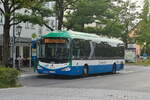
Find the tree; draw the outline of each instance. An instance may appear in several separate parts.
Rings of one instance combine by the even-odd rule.
[[[32,35],[32,39],[33,39],[37,38],[37,34],[36,33],[32,33],[31,37]]]
[[[149,10],[150,4],[150,2],[147,0],[145,0],[144,5],[143,12],[141,16],[142,19],[140,23],[139,24],[139,31],[140,29],[139,33],[139,37],[137,39],[138,42],[143,45],[145,43],[147,48],[148,46],[150,49],[150,14],[149,16],[150,12],[150,8]]]
[[[132,2],[129,0],[123,1],[125,0],[93,0],[79,0],[75,5],[73,11],[68,11],[67,15],[66,16],[67,21],[65,23],[65,27],[68,29],[70,29],[78,31],[83,31],[88,32],[86,31],[98,33],[102,35],[106,35],[112,37],[118,37],[122,39],[126,45],[126,47],[129,40],[128,33],[129,35],[130,30],[131,30],[140,22],[135,20],[139,19],[140,13],[139,15],[138,10],[135,10],[139,7],[136,4],[136,2]],[[87,28],[84,26],[91,23],[93,23],[98,24],[94,27],[89,27]]]
[[[101,33],[102,35],[106,35],[110,37],[114,37],[121,38],[122,34],[124,30],[124,25],[121,23],[120,18],[119,16],[121,11],[123,10],[122,6],[119,6],[120,2],[118,2],[118,0],[117,1],[117,6],[115,1],[117,0],[112,0],[111,2],[111,6],[109,6],[109,10],[107,11],[107,15],[105,15],[109,17],[106,17],[104,23],[105,27],[102,29]]]
[[[71,11],[65,12],[67,13],[66,17],[67,21],[65,22],[65,26],[68,30],[69,29],[80,31],[84,31],[85,25],[86,24],[95,23],[98,19],[99,24],[103,24],[104,23],[104,19],[106,19],[106,17],[110,17],[111,16],[107,16],[107,11],[110,5],[110,1],[108,0],[93,0],[95,1],[91,0],[79,0],[74,6],[73,10]]]
[[[63,26],[63,22],[65,10],[66,12],[68,9],[72,9],[72,7],[74,6],[74,2],[75,3],[80,0],[51,0],[49,1],[54,1],[56,3],[54,9],[55,9],[54,14],[55,12],[58,22],[58,30],[61,30]]]
[[[136,2],[131,2],[131,0],[125,0],[127,1],[119,0],[120,4],[122,8],[122,9],[119,16],[120,18],[121,23],[124,25],[124,30],[121,35],[121,37],[125,44],[125,45],[127,49],[127,45],[129,40],[129,36],[128,35],[130,31],[131,30],[137,25],[139,21],[135,21],[138,19],[139,19],[140,15],[138,12],[140,12],[135,8],[138,8],[138,6],[136,6]]]
[[[50,9],[44,7],[44,3],[48,1],[49,0],[0,0],[1,7],[0,10],[4,17],[5,21],[4,20],[3,33],[3,60],[3,64],[6,65],[7,65],[7,61],[10,55],[10,50],[9,46],[10,42],[10,30],[11,26],[19,24],[19,23],[28,21],[34,24],[44,25],[48,27],[49,26],[45,23],[48,21],[43,18],[51,14],[51,10],[48,10]],[[21,9],[25,11],[22,13],[19,12],[20,8]],[[51,29],[50,26],[49,28]]]

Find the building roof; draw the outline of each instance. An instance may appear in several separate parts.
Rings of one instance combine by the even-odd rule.
[[[88,33],[80,32],[73,31],[69,30],[71,31],[56,31],[48,33],[49,34],[42,35],[42,38],[55,37],[72,38],[70,39],[80,39],[89,40],[97,43],[106,42],[112,45],[118,44],[122,44],[124,43],[120,40],[116,38],[110,38],[102,36],[101,36],[94,34],[90,33],[92,34]]]

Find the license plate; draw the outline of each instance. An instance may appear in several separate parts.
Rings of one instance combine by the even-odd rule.
[[[55,71],[49,71],[49,73],[55,73]]]

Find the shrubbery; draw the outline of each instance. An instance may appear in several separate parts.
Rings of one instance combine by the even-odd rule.
[[[3,88],[14,87],[18,86],[18,78],[19,74],[20,74],[18,70],[10,68],[0,67],[0,88]]]

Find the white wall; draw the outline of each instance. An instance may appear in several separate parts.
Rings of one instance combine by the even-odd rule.
[[[27,23],[19,23],[21,24],[18,24],[22,26],[22,31],[20,36],[23,37],[27,38],[31,38],[31,36],[34,32],[35,33],[38,35],[42,33],[43,34],[50,32],[51,31],[47,28],[43,26],[44,27],[42,27],[38,25],[34,25],[30,23],[26,22]],[[49,26],[53,27],[53,28],[57,27],[57,25],[56,18],[54,17],[47,17],[49,18],[45,18],[49,20]],[[0,12],[0,34],[3,34],[3,29],[4,19],[3,15],[2,17]],[[50,2],[45,5],[45,6],[52,9],[55,3],[56,2]],[[10,34],[11,37],[13,34],[13,27],[11,27]],[[23,9],[21,10],[17,11],[20,12],[24,13],[24,10]],[[1,9],[2,7],[2,5],[0,5]],[[1,21],[2,18],[2,23]]]

